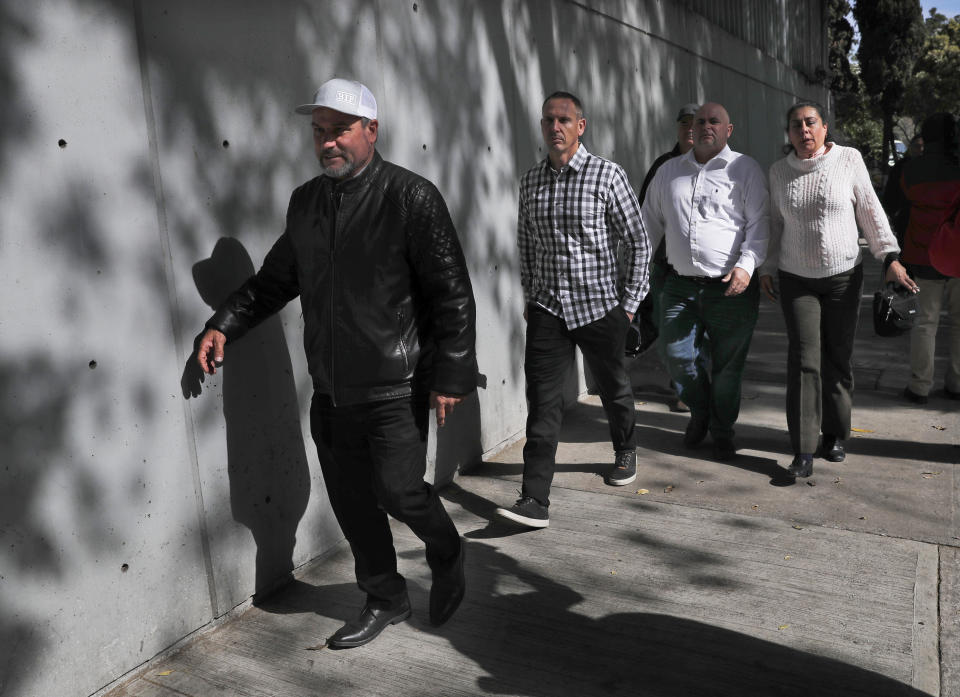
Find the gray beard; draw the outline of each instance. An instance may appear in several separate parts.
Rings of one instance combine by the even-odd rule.
[[[332,166],[326,167],[321,166],[321,171],[327,176],[336,179],[344,178],[354,172],[356,168],[356,163],[353,161],[346,161],[343,165],[336,167]]]

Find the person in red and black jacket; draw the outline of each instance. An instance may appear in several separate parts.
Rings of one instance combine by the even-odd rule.
[[[957,158],[957,121],[950,113],[938,113],[927,118],[921,128],[924,145],[924,154],[904,164],[899,184],[910,207],[901,257],[920,289],[916,297],[918,310],[910,340],[911,378],[903,393],[905,398],[916,404],[926,403],[933,384],[935,341],[942,309],[946,309],[952,320],[948,329],[949,356],[943,394],[951,399],[960,400],[960,279],[946,276],[935,269],[930,260],[929,247],[934,234],[954,200],[960,193],[960,165]]]

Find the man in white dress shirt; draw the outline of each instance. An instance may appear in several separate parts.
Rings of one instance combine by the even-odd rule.
[[[678,397],[690,407],[691,417],[684,436],[684,446],[696,447],[711,433],[714,457],[723,461],[735,457],[734,427],[739,411],[742,374],[758,313],[759,289],[753,272],[764,261],[768,242],[768,193],[766,177],[756,160],[731,150],[726,143],[734,128],[723,105],[707,102],[694,115],[694,149],[663,164],[650,184],[641,212],[653,249],[665,235],[667,259],[671,267],[663,289],[660,334],[670,375],[678,388]]]

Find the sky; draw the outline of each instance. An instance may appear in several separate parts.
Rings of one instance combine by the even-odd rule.
[[[921,5],[923,9],[923,15],[925,19],[929,16],[929,9],[935,7],[938,12],[948,17],[952,17],[960,14],[960,0],[921,0]]]

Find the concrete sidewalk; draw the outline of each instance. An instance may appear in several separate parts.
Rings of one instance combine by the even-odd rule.
[[[791,459],[784,416],[785,339],[779,309],[765,301],[749,361],[737,434],[739,458],[726,464],[711,460],[709,446],[689,452],[679,444],[688,416],[670,411],[666,377],[652,355],[632,363],[641,441],[639,480],[623,488],[606,487],[601,478],[612,462],[605,419],[597,397],[585,397],[566,414],[548,529],[524,532],[496,521],[493,508],[515,500],[521,472],[521,441],[501,452],[442,491],[448,507],[468,542],[468,595],[454,619],[438,630],[425,621],[430,579],[420,544],[402,524],[394,527],[403,572],[410,581],[414,615],[364,648],[338,652],[322,648],[323,639],[356,614],[362,599],[353,581],[351,556],[345,547],[298,570],[296,581],[260,607],[252,607],[109,694],[143,697],[235,695],[374,695],[659,696],[960,695],[960,530],[958,526],[960,438],[960,404],[933,395],[927,407],[908,405],[899,395],[907,379],[907,338],[878,339],[869,324],[869,283],[856,349],[855,431],[845,463],[816,462],[812,480],[785,487],[781,474]],[[868,279],[879,269],[870,261]]]
[[[265,605],[247,611],[111,694],[144,697],[239,695],[524,695],[561,697],[591,695],[726,695],[742,697],[778,695],[940,695],[937,621],[938,547],[930,544],[657,502],[643,496],[618,496],[558,487],[552,496],[557,513],[548,530],[525,533],[489,521],[495,502],[513,497],[513,483],[496,477],[468,475],[447,490],[448,505],[468,541],[469,594],[450,624],[437,630],[425,622],[429,578],[420,544],[402,524],[394,527],[415,610],[412,620],[387,630],[373,645],[336,653],[317,646],[356,611],[360,596],[352,581],[352,558],[345,548],[298,571],[298,580]],[[956,597],[941,601],[956,611]]]

